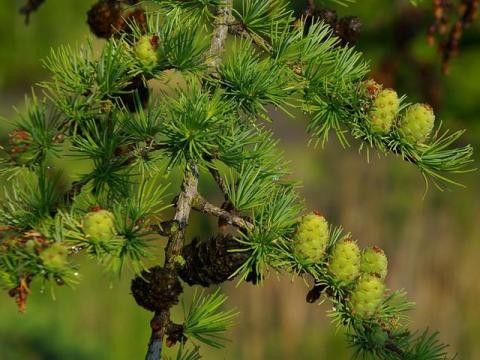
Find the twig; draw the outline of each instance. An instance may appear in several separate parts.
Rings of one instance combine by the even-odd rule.
[[[233,0],[225,0],[222,6],[218,7],[215,23],[215,29],[213,33],[211,45],[208,53],[209,59],[208,66],[215,71],[215,70],[219,65],[221,61],[221,55],[224,50],[225,43],[228,33],[229,28],[229,24],[232,18],[232,14]]]
[[[211,215],[221,218],[225,222],[230,225],[238,227],[242,229],[248,230],[253,228],[253,224],[248,221],[240,216],[233,214],[226,210],[216,206],[210,203],[201,196],[197,194],[193,200],[192,207],[195,210]]]
[[[193,200],[197,194],[198,180],[199,175],[197,165],[193,163],[188,163],[186,167],[183,181],[181,191],[178,197],[174,221],[178,227],[171,233],[165,252],[165,263],[164,268],[170,271],[176,272],[176,257],[181,254],[184,242],[185,234],[185,229],[187,225]],[[218,7],[215,23],[215,28],[209,52],[209,71],[214,73],[221,61],[221,54],[224,49],[225,43],[228,33],[228,22],[232,15],[233,0],[224,0],[223,4]],[[160,311],[156,312],[151,322],[152,333],[149,343],[146,360],[159,360],[161,355],[163,339],[167,332],[167,329],[170,322],[170,309]]]
[[[169,270],[175,270],[176,263],[174,257],[181,254],[181,250],[183,246],[185,231],[188,221],[194,197],[197,195],[198,180],[199,174],[197,164],[189,163],[186,167],[181,191],[177,201],[176,210],[174,221],[177,225],[177,231],[173,232],[172,233],[169,239],[165,253],[165,268]]]
[[[163,222],[159,224],[152,224],[148,226],[149,230],[158,234],[162,236],[170,236],[170,235],[177,230],[176,224],[173,220],[169,220]]]
[[[177,228],[170,234],[169,239],[165,253],[165,263],[164,268],[171,271],[176,272],[176,264],[175,260],[176,256],[181,254],[185,236],[185,229],[187,225],[193,200],[197,192],[199,174],[197,164],[189,163],[186,167],[180,194],[178,196],[176,212],[174,218]],[[167,331],[167,328],[170,321],[170,310],[166,309],[155,313],[151,323],[152,332],[146,357],[146,360],[158,360],[161,354],[163,339]]]
[[[212,176],[217,184],[219,188],[222,192],[224,196],[226,201],[228,201],[228,189],[226,184],[224,180],[219,172],[216,168],[210,167],[209,166],[209,171]]]

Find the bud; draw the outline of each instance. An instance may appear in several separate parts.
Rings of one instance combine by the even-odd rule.
[[[329,271],[338,282],[348,283],[352,282],[359,274],[360,268],[360,250],[356,242],[350,239],[345,239],[337,242],[332,252],[329,263]]]
[[[83,222],[83,230],[85,234],[89,238],[94,241],[107,241],[112,239],[116,234],[115,226],[114,221],[114,215],[110,211],[104,210],[99,210],[87,213],[84,217]]]
[[[400,122],[399,131],[403,138],[409,142],[414,144],[419,143],[424,143],[432,132],[434,126],[435,116],[433,110],[430,105],[417,103],[412,105],[407,108],[403,117]]]
[[[52,270],[58,270],[64,268],[68,264],[67,255],[68,257],[68,252],[66,247],[60,243],[54,243],[42,252],[41,252],[39,256],[42,261],[44,266]]]
[[[391,89],[384,89],[379,91],[373,101],[372,108],[368,113],[368,117],[372,131],[381,134],[388,134],[390,131],[398,111],[400,102],[397,93]]]
[[[144,66],[148,67],[152,67],[156,65],[158,61],[158,56],[157,52],[159,39],[158,35],[145,35],[140,37],[135,45],[135,53],[137,57]]]
[[[324,217],[315,213],[312,213],[304,216],[298,225],[297,230],[294,236],[294,254],[300,259],[313,263],[320,262],[324,256],[329,237],[328,223]]]
[[[380,279],[384,280],[387,274],[388,262],[387,258],[383,250],[377,246],[373,246],[365,249],[362,251],[360,268],[361,272],[368,274],[377,275]]]
[[[362,275],[357,281],[349,298],[350,308],[353,314],[354,315],[360,318],[368,318],[373,316],[382,302],[385,291],[385,285],[381,279],[373,275]]]

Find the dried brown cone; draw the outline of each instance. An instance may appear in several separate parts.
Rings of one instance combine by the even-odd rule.
[[[184,266],[179,271],[179,275],[181,279],[191,286],[196,285],[207,287],[213,284],[219,284],[231,279],[231,275],[249,258],[249,251],[234,251],[240,249],[240,244],[230,235],[218,235],[205,242],[201,242],[197,239],[195,239],[183,249]]]
[[[305,24],[304,29],[304,37],[308,34],[312,25],[316,23],[323,23],[327,24],[332,28],[334,35],[340,39],[340,45],[353,45],[356,41],[360,33],[362,25],[359,18],[353,16],[338,18],[336,11],[332,9],[324,8],[313,9],[309,8],[303,13],[302,17],[299,21],[303,20]]]
[[[144,271],[138,276],[131,281],[131,291],[134,298],[138,305],[150,311],[155,312],[168,309],[174,305],[178,304],[180,294],[182,293],[183,289],[177,275],[159,266],[157,266]]]
[[[359,36],[361,31],[362,25],[360,18],[353,16],[347,16],[349,17],[344,17],[339,20],[335,29],[336,31],[336,35],[341,39],[342,45],[355,44]]]
[[[91,31],[97,36],[101,38],[109,38],[118,31],[117,25],[121,20],[121,8],[120,3],[116,0],[100,0],[91,7],[91,8],[87,13],[87,22],[89,25]]]

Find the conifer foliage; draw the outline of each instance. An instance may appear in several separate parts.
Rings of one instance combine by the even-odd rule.
[[[221,348],[224,340],[222,333],[234,323],[235,311],[222,309],[226,299],[218,290],[211,295],[197,294],[189,306],[182,301],[186,313],[183,323],[174,323],[170,316],[171,308],[179,305],[184,287],[199,285],[205,287],[233,279],[260,285],[273,273],[290,273],[313,283],[306,302],[327,298],[333,304],[330,317],[345,333],[356,355],[384,359],[446,359],[445,345],[438,342],[436,334],[409,331],[405,313],[411,306],[401,291],[390,291],[385,284],[388,262],[384,251],[375,246],[361,249],[360,244],[340,228],[328,224],[328,217],[305,209],[275,137],[268,127],[272,107],[294,116],[302,111],[308,115],[306,129],[311,135],[313,144],[324,144],[333,131],[345,147],[350,139],[358,139],[362,149],[395,154],[417,167],[424,178],[438,186],[457,184],[451,175],[470,170],[472,147],[454,147],[462,132],[442,132],[429,105],[407,103],[406,97],[369,79],[367,60],[350,44],[344,45],[326,22],[316,20],[311,10],[309,17],[296,18],[287,1],[272,0],[155,0],[151,11],[139,24],[134,17],[122,29],[103,27],[102,37],[110,37],[97,55],[89,44],[76,48],[66,46],[54,49],[43,63],[53,76],[33,90],[3,150],[1,162],[5,199],[0,205],[0,285],[14,298],[23,312],[33,280],[59,285],[71,285],[78,281],[77,254],[84,253],[113,272],[134,271],[131,291],[138,304],[153,313],[147,359],[160,359],[164,345],[179,347],[177,359],[200,359],[199,343]],[[188,239],[186,230],[192,210],[218,219],[219,229],[207,239]],[[212,176],[224,198],[223,204],[213,204],[200,193],[199,183]],[[84,173],[64,173],[58,168],[62,158],[87,165]],[[100,1],[100,5],[120,11],[114,1]],[[101,16],[89,11],[90,25]],[[175,186],[175,175],[182,174],[181,184]],[[152,92],[152,85],[163,90]]]

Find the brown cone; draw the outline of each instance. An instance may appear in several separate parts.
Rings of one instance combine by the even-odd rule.
[[[138,305],[153,312],[169,309],[172,306],[177,304],[179,300],[179,296],[183,290],[180,282],[177,276],[159,266],[156,266],[142,272],[141,275],[133,279],[131,283],[131,292]]]
[[[186,263],[179,271],[180,278],[191,286],[196,285],[207,287],[213,284],[218,284],[229,280],[231,275],[250,257],[248,252],[232,252],[242,246],[230,235],[218,235],[205,242],[201,242],[195,239],[183,249],[183,256]]]

